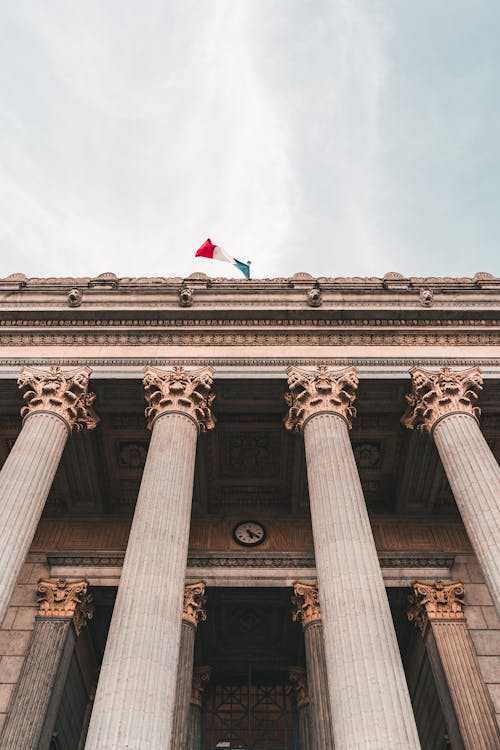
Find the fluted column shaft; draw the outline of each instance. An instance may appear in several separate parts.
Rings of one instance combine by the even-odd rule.
[[[335,746],[336,750],[405,750],[420,748],[419,741],[387,597],[345,419],[334,412],[320,412],[310,417],[303,428],[304,434],[314,543],[322,612],[325,651]]]
[[[37,619],[30,641],[25,661],[14,696],[11,710],[7,717],[0,741],[0,750],[48,750],[50,744],[58,706],[74,647],[75,636],[70,619],[49,620]]]
[[[311,744],[311,717],[310,704],[297,706],[298,728],[299,741],[300,745],[300,750],[314,750],[320,746],[315,744]]]
[[[70,430],[69,424],[58,414],[47,411],[34,411],[25,419],[20,433],[0,473],[0,624],[3,619],[8,606],[22,565],[26,557],[39,521],[65,446]]]
[[[432,632],[443,669],[445,673],[451,698],[453,703],[465,750],[497,750],[500,746],[500,739],[494,714],[475,658],[471,641],[464,622],[450,622],[446,623],[432,622]]]
[[[485,440],[475,417],[467,412],[456,412],[443,417],[436,422],[433,431],[433,437],[466,529],[488,585],[497,610],[500,615],[500,469],[497,462]]]
[[[333,750],[334,746],[326,664],[322,624],[321,620],[317,620],[304,625],[304,633],[309,701],[309,711],[312,727],[313,746],[327,750]]]
[[[185,573],[186,568],[197,434],[196,422],[186,414],[164,411],[155,421],[131,530],[105,652],[86,744],[87,750],[166,750],[170,745],[176,687]]]
[[[51,740],[57,713],[75,644],[76,637],[89,619],[93,616],[94,609],[87,582],[83,580],[72,582],[61,579],[38,582],[37,592],[40,598],[40,608],[14,695],[0,738],[0,750],[48,750]]]
[[[187,736],[187,746],[188,750],[201,750],[202,732],[202,707],[195,703],[191,703],[190,706],[188,731]]]
[[[196,627],[193,623],[182,620],[179,656],[177,691],[175,702],[171,747],[177,750],[190,750],[187,744],[188,740],[189,720],[191,709],[191,703],[195,638],[196,632]]]

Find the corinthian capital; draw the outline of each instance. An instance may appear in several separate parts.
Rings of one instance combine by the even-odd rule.
[[[207,620],[206,612],[204,607],[207,600],[205,593],[206,586],[203,581],[185,585],[183,610],[182,619],[196,627],[198,622]]]
[[[87,619],[92,619],[95,608],[92,602],[92,596],[88,591],[88,583],[84,580],[69,582],[63,579],[55,580],[40,580],[38,584],[37,589],[39,607],[38,616],[45,618],[58,618],[73,619],[77,636],[87,623]]]
[[[302,622],[303,627],[313,622],[321,620],[321,613],[318,588],[314,585],[305,583],[298,582],[294,584],[294,594],[291,599],[293,607],[292,618],[294,622],[298,621]]]
[[[413,591],[408,600],[409,604],[407,612],[408,619],[415,622],[423,633],[428,621],[437,621],[441,622],[464,620],[463,608],[464,588],[462,583],[457,581],[447,584],[437,581],[433,584],[417,580],[413,585]]]
[[[194,371],[186,372],[183,367],[176,366],[170,371],[164,371],[149,366],[144,369],[144,376],[143,380],[146,400],[148,404],[145,413],[150,430],[155,418],[166,412],[182,412],[192,418],[202,431],[213,429],[215,425],[215,419],[211,410],[215,395],[211,393],[214,368],[208,367]]]
[[[314,372],[308,372],[292,366],[287,369],[289,391],[285,395],[285,399],[289,407],[288,413],[284,420],[285,427],[292,431],[300,431],[308,418],[319,412],[334,412],[344,417],[350,428],[352,419],[357,414],[353,404],[358,383],[357,372],[355,368],[349,368],[336,372],[331,371],[325,366],[320,365]]]
[[[23,394],[23,398],[26,404],[20,411],[23,418],[36,411],[48,411],[55,412],[65,420],[70,427],[79,430],[90,430],[95,428],[100,420],[92,407],[95,400],[95,394],[88,392],[88,384],[91,368],[83,367],[67,372],[62,372],[59,367],[51,367],[49,371],[41,371],[26,367],[22,371],[18,381],[18,385]]]
[[[192,691],[191,702],[192,703],[198,706],[202,706],[203,696],[210,679],[211,673],[211,666],[202,666],[200,667],[195,667],[193,671]]]
[[[412,379],[412,392],[406,397],[408,404],[407,410],[401,421],[408,429],[416,429],[431,432],[435,423],[439,418],[451,413],[462,412],[469,413],[478,419],[481,410],[474,404],[478,397],[478,393],[482,388],[482,379],[480,371],[477,367],[461,372],[455,372],[448,368],[443,368],[438,372],[434,372],[415,367],[410,371]]]
[[[309,704],[308,688],[307,683],[306,670],[300,667],[289,667],[288,672],[290,681],[295,698],[298,709]]]

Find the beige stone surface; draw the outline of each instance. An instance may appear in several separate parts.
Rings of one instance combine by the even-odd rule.
[[[38,608],[36,597],[36,586],[41,574],[45,577],[50,573],[47,564],[43,565],[44,555],[40,553],[30,554],[22,565],[19,577],[20,582],[14,591],[12,598],[20,602],[18,606],[9,606],[0,630],[0,732],[3,725],[9,701],[18,676],[22,668],[33,629]],[[22,595],[18,595],[18,589],[22,589]]]
[[[474,555],[458,555],[452,571],[452,578],[458,578],[456,571],[460,571],[465,593],[464,602],[464,611],[467,628],[471,637],[481,673],[491,696],[497,695],[500,688],[500,627],[497,614],[488,591],[484,592],[487,588],[481,573],[481,569]],[[497,716],[497,722],[500,728],[500,712],[497,702],[495,708]]]

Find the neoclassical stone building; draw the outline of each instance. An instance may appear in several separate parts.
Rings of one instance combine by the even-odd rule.
[[[19,273],[0,281],[0,750],[417,750],[497,750],[500,746],[500,481],[500,279],[483,272],[471,278],[407,278],[392,272],[381,278],[318,278],[300,272],[290,278],[233,281],[194,274],[187,278],[27,278]]]

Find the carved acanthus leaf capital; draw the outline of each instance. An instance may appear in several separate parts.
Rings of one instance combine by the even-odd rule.
[[[188,372],[182,367],[176,366],[170,371],[161,370],[149,366],[144,369],[144,376],[143,380],[146,400],[148,404],[145,413],[150,430],[156,417],[166,412],[184,412],[193,419],[202,431],[213,429],[215,425],[215,419],[211,409],[215,396],[211,391],[214,368],[208,367]]]
[[[186,584],[184,591],[184,599],[182,619],[196,627],[199,622],[206,621],[207,617],[205,607],[207,599],[205,594],[206,586],[204,582],[198,582],[190,584]]]
[[[335,372],[330,370],[322,364],[313,372],[305,371],[296,367],[289,367],[287,371],[289,391],[285,393],[285,400],[290,408],[284,420],[285,427],[292,431],[300,431],[308,418],[319,412],[334,412],[344,417],[350,428],[352,420],[356,415],[356,410],[353,404],[355,399],[358,382],[357,371],[354,367]]]
[[[201,707],[205,690],[210,680],[211,672],[212,671],[210,666],[202,666],[200,667],[195,667],[193,671],[192,692],[191,703]]]
[[[319,594],[317,586],[311,584],[298,582],[294,584],[294,594],[291,599],[293,606],[292,617],[293,621],[300,621],[304,627],[313,622],[321,620],[321,611],[319,599]]]
[[[22,371],[18,380],[18,385],[23,394],[23,398],[26,404],[20,411],[23,418],[36,411],[48,411],[55,412],[65,420],[71,428],[78,430],[90,430],[95,428],[100,420],[93,408],[96,394],[88,393],[88,384],[91,368],[85,367],[67,372],[62,372],[59,367],[51,367],[49,371],[41,371],[26,367]]]
[[[464,620],[463,608],[464,588],[462,583],[457,581],[447,584],[437,580],[434,584],[422,581],[416,581],[413,585],[413,590],[408,599],[409,605],[407,611],[408,620],[413,621],[424,633],[428,621],[437,621],[441,622]]]
[[[38,584],[37,589],[39,607],[38,616],[45,618],[58,618],[73,619],[74,626],[78,636],[82,629],[87,624],[87,620],[92,619],[95,609],[92,597],[88,590],[88,582],[84,580],[69,582],[63,579],[55,580],[40,580]]]
[[[478,397],[478,392],[482,390],[482,378],[479,368],[475,367],[461,372],[455,372],[446,367],[437,372],[429,371],[416,367],[410,371],[412,379],[412,392],[406,396],[408,407],[401,421],[408,428],[431,432],[435,423],[439,418],[451,413],[466,412],[479,419],[480,413],[480,408],[474,405]]]
[[[288,672],[290,681],[298,708],[301,708],[309,704],[309,699],[306,672],[305,668],[298,667],[289,667]]]

